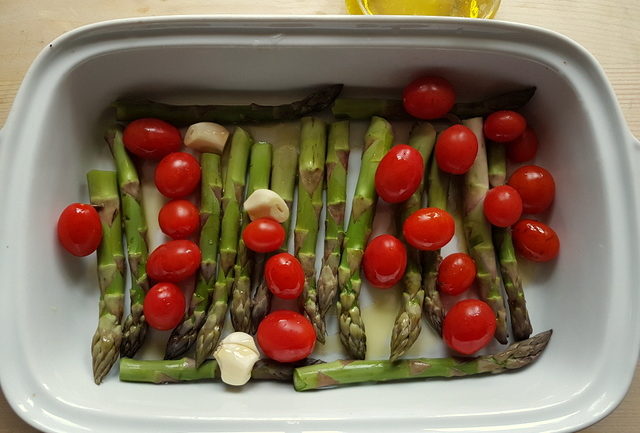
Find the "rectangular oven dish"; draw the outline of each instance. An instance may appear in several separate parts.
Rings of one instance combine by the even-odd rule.
[[[516,432],[573,431],[593,423],[610,413],[626,394],[636,364],[640,339],[638,280],[638,143],[630,134],[603,71],[589,53],[567,38],[538,28],[495,21],[436,18],[346,17],[205,17],[200,16],[122,20],[88,26],[66,34],[45,47],[26,76],[0,138],[0,273],[1,385],[14,410],[30,424],[47,432],[73,432],[331,431],[360,432],[395,431],[501,431]],[[116,366],[100,387],[92,383],[89,344],[96,325],[98,292],[93,255],[78,262],[64,255],[56,242],[54,224],[61,209],[70,202],[87,200],[85,174],[88,169],[111,167],[111,158],[101,135],[109,120],[108,105],[116,98],[131,94],[201,101],[220,95],[246,95],[245,101],[266,101],[273,92],[288,92],[295,97],[326,83],[344,83],[347,93],[384,95],[398,93],[405,83],[423,72],[436,72],[452,81],[462,99],[469,100],[533,84],[538,90],[524,111],[543,142],[536,161],[556,175],[557,199],[547,219],[561,237],[562,245],[558,261],[531,269],[524,285],[535,333],[552,328],[555,334],[542,357],[531,367],[506,375],[361,386],[298,394],[288,385],[256,382],[238,391],[211,382],[159,386],[118,382]],[[424,355],[437,356],[444,354],[438,343],[425,346]]]

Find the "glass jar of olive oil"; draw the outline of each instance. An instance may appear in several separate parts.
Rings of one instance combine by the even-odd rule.
[[[500,5],[500,0],[346,0],[347,9],[349,13],[353,14],[380,15],[416,15],[449,16],[480,18],[493,18]]]

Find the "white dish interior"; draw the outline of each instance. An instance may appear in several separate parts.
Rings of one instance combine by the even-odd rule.
[[[120,21],[76,31],[47,47],[27,76],[0,140],[0,171],[3,183],[0,261],[2,280],[2,315],[4,361],[0,369],[3,390],[17,413],[42,430],[65,432],[98,431],[144,432],[173,431],[550,431],[573,430],[597,421],[616,407],[628,388],[638,354],[638,280],[637,179],[633,177],[634,146],[604,75],[591,56],[568,40],[548,32],[516,25],[455,19],[245,18],[205,18],[201,17]],[[557,230],[562,242],[558,261],[526,268],[525,287],[534,333],[554,328],[553,340],[540,360],[526,370],[497,376],[353,387],[321,392],[295,393],[290,385],[256,382],[239,391],[210,383],[158,386],[118,382],[116,367],[100,387],[92,383],[89,346],[97,318],[97,286],[93,256],[79,261],[65,254],[56,243],[54,225],[60,210],[68,203],[87,200],[85,172],[92,168],[111,168],[110,155],[101,138],[108,104],[121,95],[177,96],[200,103],[218,92],[227,97],[267,100],[274,91],[289,91],[294,98],[319,85],[340,82],[355,95],[375,88],[377,96],[397,92],[406,82],[426,71],[448,76],[465,101],[533,84],[539,89],[525,112],[542,142],[536,162],[553,172],[557,185],[556,203],[545,219]],[[426,332],[416,354],[442,356],[447,354]]]

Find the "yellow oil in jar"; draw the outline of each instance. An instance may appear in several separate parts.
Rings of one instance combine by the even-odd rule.
[[[500,0],[346,0],[347,11],[352,14],[393,15],[420,15],[443,16],[452,16],[476,18],[493,18],[500,4]]]

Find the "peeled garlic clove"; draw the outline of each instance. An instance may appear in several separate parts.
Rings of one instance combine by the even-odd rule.
[[[248,214],[251,220],[254,220],[260,218],[271,218],[281,223],[286,221],[289,217],[289,209],[285,201],[274,191],[267,189],[257,189],[244,201],[244,209]]]
[[[248,382],[251,377],[251,372],[254,365],[259,360],[259,352],[253,339],[250,335],[242,332],[234,332],[226,337],[221,341],[214,354],[221,372],[221,377],[222,381],[229,385],[240,386]]]
[[[210,122],[199,122],[201,123],[192,124],[187,130],[184,137],[184,145],[196,151],[222,154],[229,135],[229,131],[221,125]]]

